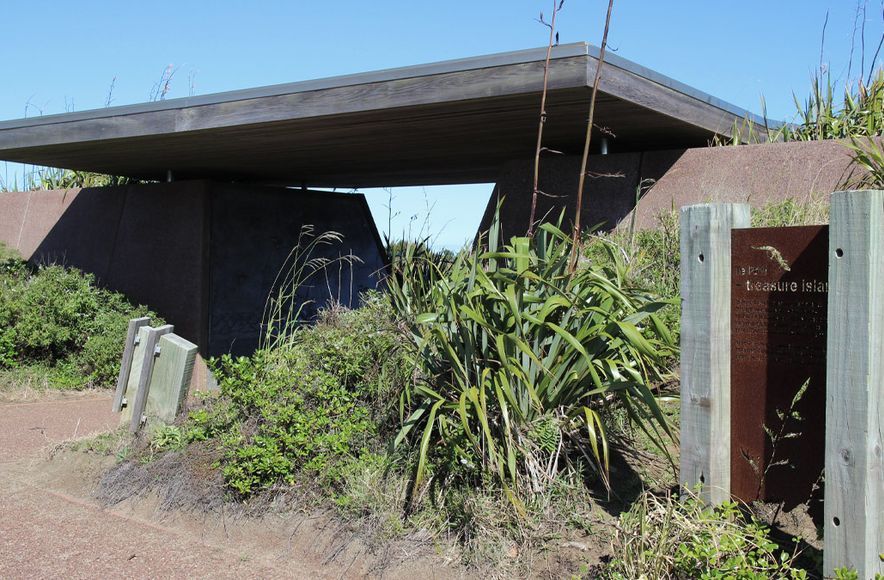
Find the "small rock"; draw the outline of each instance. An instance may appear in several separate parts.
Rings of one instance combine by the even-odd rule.
[[[587,551],[588,549],[586,545],[582,543],[574,541],[569,541],[562,544],[562,547],[569,547],[577,549],[581,551]]]

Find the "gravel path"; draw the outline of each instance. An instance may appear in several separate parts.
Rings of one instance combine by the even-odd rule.
[[[119,419],[110,412],[110,397],[0,404],[0,578],[314,578],[326,576],[316,566],[306,567],[288,560],[276,562],[266,554],[243,551],[235,545],[214,544],[201,538],[199,531],[163,525],[122,508],[104,509],[88,498],[88,494],[69,493],[70,487],[41,469],[46,447],[66,439],[115,428]]]

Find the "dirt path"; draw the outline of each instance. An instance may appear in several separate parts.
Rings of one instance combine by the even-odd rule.
[[[38,402],[14,403],[0,403],[0,463],[32,456],[37,452],[49,445],[62,441],[112,429],[118,424],[119,420],[111,411],[111,398],[94,396],[86,399],[74,397]]]
[[[41,402],[0,404],[0,571],[0,578],[160,578],[183,577],[240,578],[313,578],[330,576],[316,567],[304,565],[288,560],[281,562],[267,561],[266,555],[209,541],[196,530],[165,525],[137,515],[130,509],[104,509],[89,498],[88,494],[70,493],[71,489],[88,489],[88,474],[80,472],[78,482],[77,468],[65,470],[64,477],[45,469],[46,448],[63,440],[114,428],[119,420],[110,411],[111,402],[108,396],[86,399],[74,398]]]
[[[27,402],[0,402],[0,578],[360,578],[365,577],[442,579],[463,577],[465,571],[449,564],[453,559],[434,554],[424,540],[390,543],[378,551],[327,513],[271,513],[264,517],[232,519],[228,514],[161,511],[156,497],[138,497],[108,508],[99,504],[94,493],[100,475],[113,464],[114,458],[69,451],[52,454],[61,441],[115,429],[120,419],[110,411],[111,397],[97,394],[67,396],[55,393],[42,400]]]

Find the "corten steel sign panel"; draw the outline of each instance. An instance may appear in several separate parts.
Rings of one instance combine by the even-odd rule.
[[[785,501],[787,508],[810,501],[824,465],[826,347],[828,264],[828,226],[737,229],[732,231],[731,368],[731,494],[742,500]]]

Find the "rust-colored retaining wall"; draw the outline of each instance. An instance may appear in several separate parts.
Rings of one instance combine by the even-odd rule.
[[[642,180],[653,179],[656,183],[642,194],[635,220],[639,228],[653,227],[660,212],[690,204],[708,201],[746,202],[756,205],[788,198],[802,199],[814,194],[823,194],[849,187],[860,173],[851,166],[850,152],[842,143],[835,141],[818,141],[642,152],[590,156],[581,223],[584,228],[598,225],[605,231],[630,222],[637,187]],[[499,196],[506,197],[501,212],[501,220],[506,236],[525,233],[529,221],[533,174],[533,160],[519,160],[504,164],[481,225],[481,230],[487,230]],[[570,227],[574,216],[580,161],[578,157],[558,157],[547,154],[541,161],[540,189],[547,195],[539,195],[536,216],[557,216],[564,208],[566,225]]]
[[[851,187],[864,173],[852,166],[850,150],[840,141],[826,141],[779,143],[733,147],[710,147],[685,150],[640,201],[635,221],[640,228],[654,227],[656,218],[660,212],[690,204],[705,202],[747,202],[754,206],[789,198],[799,200]]]

